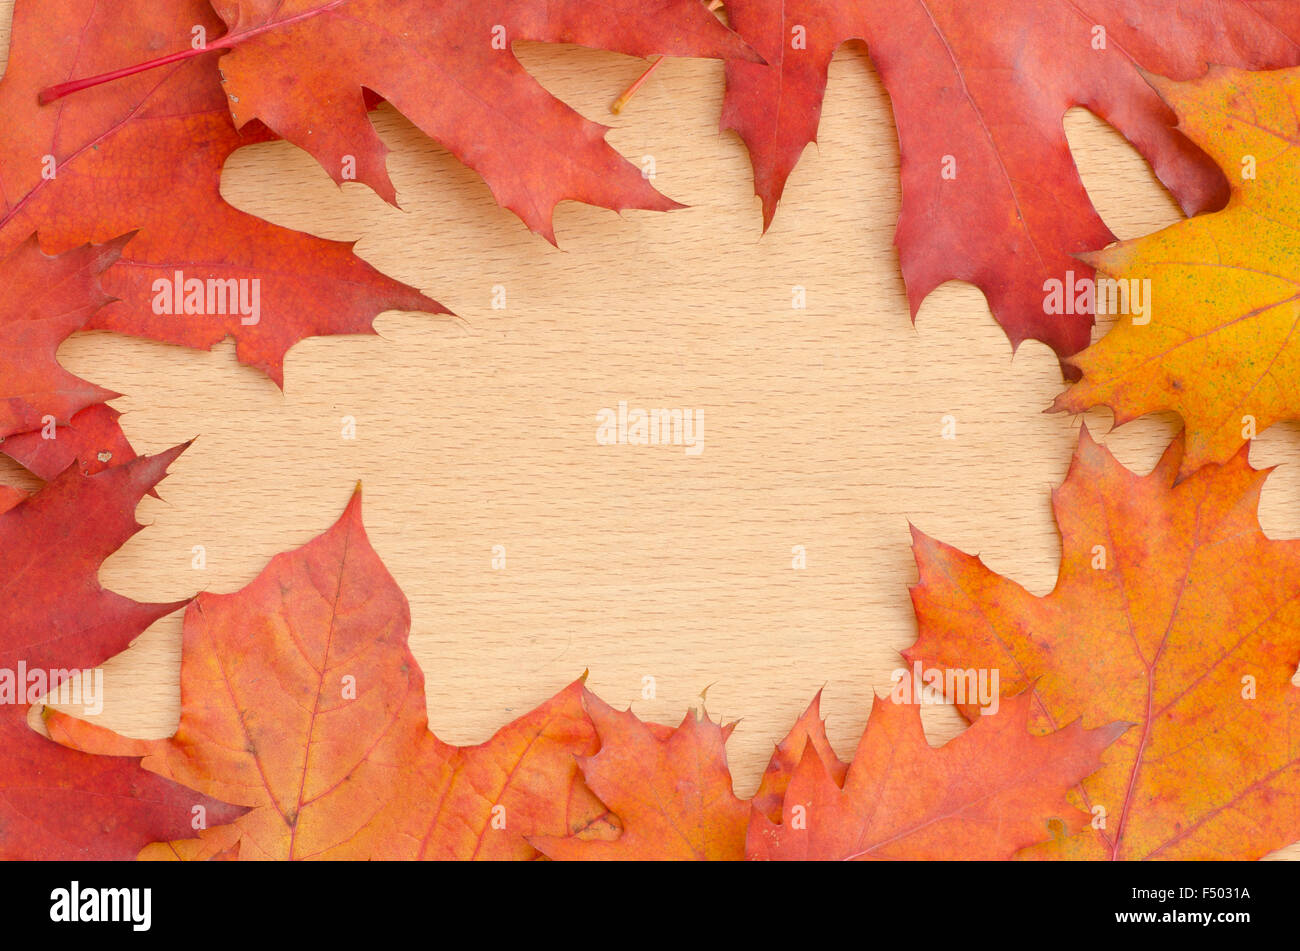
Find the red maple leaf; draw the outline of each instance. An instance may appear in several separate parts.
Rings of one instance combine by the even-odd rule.
[[[112,299],[101,288],[100,275],[117,260],[130,234],[99,246],[83,246],[53,257],[43,253],[34,234],[0,263],[3,294],[0,298],[0,450],[47,482],[75,462],[86,475],[136,458],[117,421],[120,414],[102,401],[118,395],[79,379],[57,364],[57,348],[72,333],[83,328],[94,314]]]
[[[57,364],[58,346],[74,332],[84,328],[91,316],[110,300],[101,287],[100,276],[120,255],[126,236],[100,246],[86,245],[53,257],[43,253],[32,234],[0,263],[3,293],[0,297],[0,441],[16,434],[42,429],[48,422],[67,423],[74,414],[119,395],[77,378]]]
[[[102,561],[142,527],[133,520],[134,508],[184,446],[88,476],[71,468],[29,498],[4,493],[13,506],[0,512],[0,592],[5,608],[0,614],[0,723],[0,859],[128,859],[157,838],[189,833],[198,824],[229,822],[244,811],[183,789],[140,768],[138,758],[103,759],[67,750],[33,732],[25,723],[32,692],[54,691],[77,671],[89,670],[123,649],[152,622],[186,603],[142,604],[103,589],[96,576]]]
[[[74,463],[83,474],[91,475],[111,466],[121,465],[136,458],[136,454],[123,433],[118,422],[121,414],[107,404],[101,403],[80,411],[64,426],[56,426],[49,436],[46,428],[19,434],[0,440],[0,450],[43,480],[52,480]]]
[[[5,609],[0,614],[0,668],[13,670],[19,661],[38,668],[91,668],[121,651],[154,621],[184,605],[188,599],[173,603],[143,604],[104,589],[97,579],[101,563],[142,528],[132,516],[139,499],[163,478],[168,466],[186,447],[182,446],[151,457],[144,457],[88,476],[71,467],[25,501],[0,514],[0,589],[5,595]]]

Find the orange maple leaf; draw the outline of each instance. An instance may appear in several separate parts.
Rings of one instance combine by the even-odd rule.
[[[1023,857],[1208,859],[1257,858],[1300,837],[1300,691],[1291,683],[1300,655],[1300,541],[1274,541],[1264,536],[1257,519],[1258,495],[1267,473],[1251,468],[1244,449],[1224,464],[1206,466],[1176,484],[1183,456],[1182,438],[1175,441],[1149,476],[1139,477],[1123,467],[1084,430],[1065,482],[1052,498],[1064,545],[1060,575],[1052,593],[1038,598],[964,553],[914,532],[920,583],[912,589],[920,637],[904,656],[932,668],[997,668],[1005,690],[1034,689],[1033,729],[1041,733],[1078,718],[1091,725],[1122,719],[1136,723],[1110,750],[1104,767],[1082,783],[1074,798],[1095,817],[1083,833],[1023,852]]]
[[[581,703],[581,679],[480,746],[457,748],[440,741],[428,730],[422,672],[407,647],[410,619],[407,601],[369,543],[362,525],[359,490],[336,525],[298,551],[277,555],[252,585],[232,595],[200,594],[185,615],[182,674],[182,716],[175,736],[160,740],[132,740],[66,715],[48,712],[47,725],[54,740],[89,753],[142,756],[145,768],[218,799],[252,808],[235,823],[206,830],[199,838],[149,846],[143,858],[335,859],[536,858],[529,835],[616,832],[604,809],[579,780],[575,756],[596,752],[596,736]]]

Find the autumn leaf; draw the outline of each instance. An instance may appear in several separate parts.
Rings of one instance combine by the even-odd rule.
[[[257,118],[280,135],[313,154],[335,181],[362,180],[393,204],[397,195],[385,168],[386,149],[368,119],[363,87],[374,91],[484,178],[497,201],[554,244],[552,210],[561,200],[576,200],[617,210],[636,208],[667,210],[680,206],[656,192],[638,169],[604,142],[605,127],[588,121],[549,94],[513,56],[512,44],[522,41],[575,44],[641,56],[659,55],[758,58],[696,0],[607,0],[595,8],[586,0],[395,0],[213,0],[234,48],[219,61],[237,126]]]
[[[7,718],[0,723],[0,850],[2,860],[130,860],[150,841],[187,834],[199,823],[232,821],[243,811],[197,794],[143,770],[136,759],[92,756],[63,748],[31,730],[24,722]]]
[[[0,859],[32,861],[69,860],[131,860],[148,842],[188,834],[199,824],[235,820],[244,810],[212,800],[142,770],[137,759],[93,756],[68,750],[35,733],[21,720],[6,718],[0,722],[0,849]]]
[[[675,730],[643,722],[630,711],[615,711],[588,690],[583,702],[599,737],[599,752],[579,759],[583,781],[617,818],[623,832],[616,838],[593,838],[578,833],[564,838],[535,836],[529,841],[549,858],[567,860],[738,860],[744,857],[744,841],[750,806],[734,795],[724,747],[733,727],[721,725],[691,710]]]
[[[112,300],[101,287],[100,275],[118,259],[130,234],[98,246],[86,245],[53,257],[42,252],[35,234],[18,246],[0,265],[4,293],[0,298],[0,450],[48,482],[76,461],[85,475],[136,458],[118,423],[119,413],[102,401],[119,395],[80,380],[57,364],[57,348],[72,333],[85,327],[94,313]]]
[[[351,244],[320,239],[271,224],[227,205],[219,193],[221,165],[237,147],[271,137],[263,127],[234,128],[212,53],[113,82],[40,108],[36,100],[41,89],[83,73],[107,70],[155,56],[160,45],[188,37],[197,25],[215,36],[222,28],[205,0],[125,0],[109,5],[87,0],[19,0],[15,5],[9,66],[0,84],[0,182],[0,254],[8,254],[37,230],[45,251],[56,252],[138,231],[104,281],[104,289],[117,300],[97,313],[89,325],[203,349],[234,336],[239,358],[282,383],[284,354],[301,338],[313,335],[372,332],[373,317],[388,309],[444,311],[436,302],[374,270],[353,253]]]
[[[595,752],[595,731],[582,709],[580,680],[478,746],[458,748],[441,742],[428,730],[422,673],[407,647],[410,608],[364,534],[358,491],[335,527],[297,551],[278,555],[250,586],[232,595],[201,594],[186,611],[183,640],[181,724],[173,738],[134,741],[57,712],[46,718],[52,738],[86,753],[141,756],[145,768],[200,792],[251,808],[233,824],[211,827],[194,839],[150,846],[145,858],[334,859],[536,858],[528,836],[615,829],[602,806],[580,783],[575,757]]]
[[[153,839],[187,834],[197,822],[228,822],[242,812],[146,773],[134,759],[94,757],[64,749],[29,729],[26,719],[32,692],[66,690],[75,697],[66,683],[76,671],[91,669],[127,647],[149,624],[183,604],[141,604],[104,590],[96,579],[100,563],[140,528],[131,515],[144,492],[156,484],[181,448],[88,477],[71,468],[30,497],[9,490],[0,491],[0,587],[6,608],[0,616],[0,702],[6,713],[0,720],[0,860],[129,859]]]
[[[0,296],[0,440],[46,426],[46,418],[66,424],[76,413],[120,395],[79,379],[57,363],[58,345],[86,325],[91,316],[110,300],[101,287],[100,276],[119,256],[129,235],[99,246],[86,245],[52,257],[41,251],[35,235],[30,236],[0,263],[3,292]]]
[[[1083,782],[1074,802],[1094,816],[1092,825],[1079,834],[1023,852],[1021,856],[1122,859],[1254,859],[1300,838],[1300,691],[1291,682],[1300,661],[1300,541],[1272,541],[1260,530],[1256,506],[1267,473],[1251,469],[1244,449],[1223,465],[1208,465],[1176,483],[1183,455],[1181,439],[1172,445],[1149,476],[1134,476],[1083,430],[1066,482],[1052,497],[1064,551],[1054,591],[1038,598],[964,553],[914,532],[920,583],[912,590],[920,637],[904,656],[928,669],[998,669],[1003,692],[1033,688],[1032,730],[1039,734],[1080,718],[1086,727],[1121,720],[1136,724],[1108,751],[1104,767]]]
[[[1300,133],[1295,103],[1300,99],[1300,70],[1252,73],[1216,68],[1197,82],[1175,83],[1152,77],[1152,82],[1179,117],[1181,130],[1215,159],[1228,175],[1233,197],[1225,210],[1179,223],[1149,237],[1124,242],[1088,257],[1089,262],[1116,285],[1115,304],[1125,310],[1104,339],[1072,360],[1084,378],[1056,400],[1053,409],[1078,412],[1095,405],[1111,406],[1118,424],[1147,413],[1174,410],[1186,421],[1186,450],[1180,474],[1184,476],[1207,462],[1225,463],[1258,432],[1280,420],[1300,418],[1300,344],[1294,338],[1300,315],[1300,163],[1294,148]]]
[[[12,486],[0,484],[0,514],[2,514],[28,498],[28,494],[22,490]]]
[[[1079,825],[1060,800],[1064,790],[1088,772],[1116,728],[1086,733],[1076,725],[1040,739],[1024,735],[1026,700],[1008,722],[978,726],[944,751],[906,751],[926,767],[892,772],[877,754],[904,742],[906,725],[924,747],[917,714],[877,714],[848,777],[830,750],[815,702],[777,749],[754,806],[734,795],[724,747],[732,728],[692,712],[673,730],[606,706],[577,681],[479,746],[457,748],[439,741],[428,729],[421,671],[406,646],[410,623],[408,604],[365,537],[358,492],[335,527],[297,551],[279,555],[249,587],[232,595],[202,594],[191,603],[184,622],[181,723],[174,736],[161,740],[133,740],[61,713],[46,710],[46,725],[55,741],[83,754],[139,757],[147,770],[210,797],[249,809],[233,822],[207,827],[198,837],[151,844],[139,854],[148,859],[397,859],[430,858],[690,859],[743,859],[750,818],[763,821],[768,854],[799,847],[781,833],[807,786],[812,762],[837,796],[860,798],[860,777],[868,776],[892,831],[926,823],[897,848],[937,851],[936,842],[957,842],[962,854],[999,855],[1047,836],[1049,817],[1067,829]],[[857,801],[839,821],[843,839],[863,806]],[[926,789],[888,788],[889,779],[916,784],[923,773]],[[762,812],[765,804],[787,822],[774,825]],[[964,809],[957,820],[924,810]],[[822,851],[838,849],[837,840],[817,843]]]
[[[45,428],[16,435],[0,440],[0,451],[21,464],[38,477],[47,481],[53,479],[74,463],[83,474],[91,475],[111,466],[121,465],[137,457],[118,424],[121,413],[102,402],[76,413],[66,425],[54,427],[53,438],[47,438]]]
[[[766,228],[804,146],[815,139],[830,58],[846,39],[864,39],[893,103],[901,150],[902,210],[895,239],[914,317],[927,294],[947,280],[964,280],[979,286],[1014,346],[1026,339],[1042,340],[1064,358],[1089,345],[1092,314],[1045,313],[1044,282],[1091,276],[1073,255],[1105,246],[1114,238],[1091,204],[1070,153],[1062,122],[1066,109],[1083,105],[1114,126],[1146,159],[1189,215],[1223,206],[1228,189],[1212,162],[1171,126],[1173,116],[1142,77],[1141,69],[1182,80],[1200,76],[1211,62],[1260,70],[1300,64],[1300,5],[1209,0],[1101,0],[1084,8],[1068,2],[1023,3],[1018,0],[951,0],[921,4],[894,0],[861,4],[827,0],[727,0],[728,21],[771,65],[729,61],[721,127],[738,131],[750,151]]]
[[[90,669],[123,650],[154,621],[180,608],[185,602],[142,604],[102,588],[97,575],[102,562],[142,528],[132,517],[140,498],[163,478],[169,464],[187,447],[183,446],[88,476],[71,467],[30,498],[0,514],[0,587],[7,608],[0,614],[0,669],[14,671],[21,660],[32,669]]]
[[[578,860],[685,860],[897,858],[1009,858],[1020,848],[1050,838],[1052,828],[1077,829],[1088,817],[1066,803],[1066,790],[1098,767],[1100,753],[1128,725],[1119,723],[1088,732],[1077,723],[1043,738],[1027,733],[1029,696],[1003,701],[1004,711],[977,724],[939,751],[928,747],[916,705],[876,702],[852,766],[840,762],[829,745],[818,709],[820,693],[775,751],[755,798],[747,803],[735,796],[723,746],[731,730],[691,712],[676,730],[645,723],[629,712],[617,712],[588,692],[584,700],[600,740],[599,753],[579,759],[584,782],[609,808],[623,830],[617,837],[532,838],[532,843],[550,858]]]
[[[824,771],[837,786],[842,786],[849,766],[837,757],[826,734],[824,720],[820,715],[821,690],[788,734],[777,746],[761,781],[760,786],[751,804],[754,810],[774,822],[780,822],[786,790],[795,771],[808,748],[814,751]]]
[[[231,51],[220,64],[237,127],[255,119],[316,156],[336,182],[362,180],[395,205],[396,191],[385,169],[386,148],[366,117],[375,102],[386,100],[484,177],[499,203],[517,213],[532,230],[555,242],[551,218],[556,203],[568,199],[621,209],[668,210],[679,206],[653,190],[639,170],[604,144],[605,127],[587,121],[548,94],[512,55],[517,41],[570,43],[642,56],[667,54],[762,61],[756,53],[694,0],[606,0],[597,13],[577,0],[486,3],[456,0],[213,0],[213,5],[229,28],[227,34],[194,49]],[[152,60],[49,86],[40,93],[42,103],[190,56],[184,49]]]
[[[1086,731],[1077,721],[1046,736],[1032,737],[1027,730],[1032,694],[1026,693],[1002,700],[995,715],[976,717],[972,727],[940,748],[931,748],[924,734],[918,705],[874,698],[867,727],[847,772],[821,742],[804,742],[774,818],[756,799],[747,838],[747,857],[764,860],[923,859],[1009,859],[1018,849],[1049,839],[1053,831],[1078,830],[1089,818],[1066,802],[1066,791],[1100,766],[1102,751],[1129,727],[1124,722]]]

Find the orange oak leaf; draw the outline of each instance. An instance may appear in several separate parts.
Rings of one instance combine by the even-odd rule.
[[[1083,782],[1073,798],[1094,820],[1082,833],[1028,850],[1021,856],[1114,859],[1254,859],[1300,838],[1300,689],[1291,684],[1300,656],[1300,542],[1267,539],[1256,518],[1259,493],[1267,474],[1250,467],[1244,450],[1222,465],[1209,465],[1176,483],[1183,452],[1181,438],[1173,443],[1149,476],[1136,476],[1121,465],[1084,430],[1066,480],[1052,496],[1063,548],[1059,578],[1051,594],[1038,598],[970,556],[914,531],[920,582],[912,591],[920,637],[904,656],[933,670],[998,669],[1004,691],[1033,690],[1032,730],[1041,733],[1075,719],[1092,726],[1120,719],[1136,724],[1108,752],[1104,767]]]
[[[194,793],[142,770],[136,760],[99,758],[67,750],[32,731],[26,721],[30,702],[63,688],[75,671],[91,669],[127,647],[150,623],[183,604],[141,604],[104,590],[96,579],[101,562],[141,528],[131,515],[143,494],[158,482],[183,447],[88,477],[71,468],[31,496],[0,490],[0,589],[5,607],[0,616],[0,745],[0,859],[128,859],[158,837],[184,835],[201,822],[229,822],[243,811]],[[79,687],[70,697],[85,696]]]
[[[93,314],[111,300],[100,285],[100,275],[118,259],[129,235],[101,245],[85,245],[52,257],[41,251],[36,236],[30,235],[0,263],[3,291],[0,295],[0,439],[43,428],[48,420],[66,424],[74,414],[119,395],[79,379],[58,364],[56,355],[59,345],[76,331],[83,329]]]
[[[803,715],[783,740],[777,746],[761,781],[760,786],[751,804],[754,809],[774,822],[780,822],[786,789],[807,748],[811,747],[828,775],[838,787],[842,785],[849,766],[837,757],[825,732],[825,721],[820,715],[820,690]]]
[[[616,839],[572,835],[564,838],[534,836],[530,842],[549,858],[565,860],[741,860],[750,807],[734,794],[724,746],[734,726],[723,726],[691,710],[675,730],[643,722],[629,711],[615,711],[588,690],[583,702],[599,737],[599,752],[578,759],[585,784],[617,817],[623,831]]]
[[[384,165],[387,150],[368,120],[362,89],[373,90],[485,179],[497,201],[554,244],[552,210],[562,200],[577,200],[614,209],[637,208],[667,210],[680,206],[656,192],[638,169],[604,142],[605,127],[588,121],[553,97],[525,71],[510,49],[518,41],[569,43],[641,56],[660,55],[757,58],[753,51],[706,10],[699,0],[606,0],[597,6],[582,0],[212,0],[230,32],[222,39],[235,47],[219,61],[237,125],[256,118],[288,140],[312,153],[336,181],[362,180],[394,204],[397,197]]]
[[[1300,418],[1300,345],[1295,338],[1300,315],[1300,162],[1295,147],[1300,135],[1296,104],[1300,97],[1300,69],[1253,73],[1218,68],[1193,83],[1151,80],[1180,119],[1179,128],[1217,161],[1228,175],[1233,196],[1226,210],[1180,222],[1154,235],[1122,243],[1087,257],[1115,290],[1107,305],[1121,314],[1104,339],[1070,361],[1082,371],[1082,380],[1057,399],[1052,409],[1079,412],[1097,404],[1111,407],[1117,424],[1147,413],[1174,410],[1187,426],[1182,477],[1207,462],[1224,463],[1256,434],[1279,420]]]
[[[111,466],[120,465],[137,458],[118,422],[121,414],[109,405],[100,403],[76,413],[66,425],[55,427],[50,439],[44,426],[41,430],[17,434],[0,440],[0,451],[16,461],[40,478],[49,482],[74,463],[84,475],[91,475]]]
[[[806,145],[815,140],[831,56],[848,39],[864,39],[893,104],[901,152],[902,209],[895,239],[914,317],[927,294],[947,280],[967,280],[981,289],[1013,345],[1030,338],[1045,342],[1064,358],[1089,344],[1092,313],[1046,313],[1044,282],[1089,274],[1074,255],[1108,245],[1114,238],[1093,208],[1072,158],[1061,120],[1069,107],[1084,106],[1114,126],[1143,155],[1189,215],[1224,205],[1227,186],[1212,162],[1171,126],[1173,115],[1143,79],[1142,70],[1180,79],[1198,77],[1213,63],[1256,69],[1300,65],[1300,5],[1262,0],[1100,0],[1084,5],[1064,0],[951,0],[917,3],[906,0],[726,0],[729,22],[771,65],[729,61],[721,127],[738,131],[749,150],[767,227],[790,174]]]
[[[56,252],[136,231],[117,264],[104,277],[104,288],[116,300],[97,313],[89,325],[203,349],[234,336],[239,359],[282,383],[284,354],[301,338],[313,335],[372,332],[373,317],[389,308],[446,312],[434,300],[377,272],[353,253],[351,244],[317,238],[271,224],[228,205],[220,195],[220,172],[225,159],[238,147],[271,137],[257,123],[237,132],[218,78],[213,53],[122,79],[42,107],[36,101],[41,89],[80,74],[110,69],[155,55],[159,47],[200,27],[215,36],[222,27],[205,0],[124,0],[108,5],[89,0],[20,0],[15,4],[9,65],[0,84],[0,254],[8,254],[36,230],[46,251]]]
[[[1129,726],[1123,723],[1086,731],[1078,721],[1049,735],[1036,737],[1027,732],[1032,695],[1025,693],[1001,701],[997,714],[977,717],[969,729],[940,748],[931,748],[922,729],[919,705],[875,698],[865,732],[847,772],[816,743],[805,743],[773,820],[756,800],[747,838],[747,857],[762,860],[895,859],[1009,859],[1021,848],[1049,839],[1053,830],[1078,830],[1089,818],[1067,802],[1066,791],[1101,765],[1101,752]]]
[[[251,585],[232,595],[199,594],[186,612],[183,639],[181,723],[173,738],[147,741],[128,739],[57,712],[46,719],[52,738],[87,753],[142,756],[144,767],[183,785],[250,810],[231,825],[211,827],[196,838],[151,846],[143,858],[336,859],[535,858],[528,836],[614,829],[603,806],[580,783],[575,757],[595,751],[596,735],[582,708],[580,680],[478,746],[459,748],[441,742],[428,730],[422,673],[407,647],[410,620],[408,604],[365,536],[358,491],[335,526],[297,551],[278,555]]]

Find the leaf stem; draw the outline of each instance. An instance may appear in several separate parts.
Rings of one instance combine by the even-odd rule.
[[[167,55],[153,60],[86,78],[78,79],[47,87],[39,93],[38,100],[41,105],[46,105],[73,93],[197,56],[210,51],[232,47],[234,43],[224,43],[225,37],[201,48],[192,48]]]
[[[216,50],[230,49],[243,41],[274,29],[283,28],[324,13],[341,5],[347,0],[331,0],[322,6],[236,33],[227,33],[215,41],[198,48],[191,48],[170,54],[145,62],[89,77],[70,81],[46,87],[37,95],[40,105],[46,105],[73,93],[194,57]]]
[[[650,77],[663,63],[667,57],[661,55],[655,58],[648,67],[610,106],[610,111],[615,114],[619,114],[631,99]],[[715,12],[724,5],[722,0],[712,0],[708,5],[709,12]]]
[[[646,70],[611,104],[610,111],[615,114],[620,113],[626,104],[657,69],[662,65],[666,58],[665,56],[660,56],[653,60]]]

